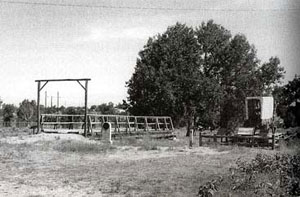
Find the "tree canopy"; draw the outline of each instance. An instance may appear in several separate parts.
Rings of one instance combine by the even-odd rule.
[[[206,126],[214,126],[219,125],[224,128],[233,127],[232,125],[240,123],[244,113],[244,101],[246,96],[261,96],[270,93],[270,90],[281,80],[284,72],[277,57],[271,57],[269,62],[261,64],[257,56],[257,52],[254,46],[249,44],[246,37],[241,34],[232,36],[230,31],[210,20],[196,28],[189,27],[184,24],[177,23],[173,26],[167,28],[165,32],[150,38],[139,54],[133,75],[127,83],[129,97],[128,98],[130,106],[129,111],[135,115],[171,115],[177,124],[184,117],[197,116],[200,123]]]
[[[300,126],[300,78],[299,76],[295,76],[295,78],[287,84],[281,87],[276,87],[276,88],[274,92],[276,95],[278,101],[277,104],[277,114],[282,118],[283,118],[285,126],[289,127],[292,126]]]
[[[2,116],[3,114],[3,119],[5,122],[9,122],[12,121],[15,116],[16,108],[14,105],[10,104],[4,104],[3,107]]]
[[[19,107],[17,111],[18,118],[22,119],[20,120],[25,120],[26,122],[35,121],[36,119],[36,106],[37,106],[35,101],[34,100],[30,101],[27,99],[26,99],[21,102]]]

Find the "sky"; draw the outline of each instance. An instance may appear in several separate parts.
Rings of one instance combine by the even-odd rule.
[[[281,65],[286,69],[285,83],[294,78],[295,74],[300,74],[300,41],[299,37],[300,33],[299,23],[300,19],[300,0],[224,0],[220,1],[212,0],[118,0],[50,0],[10,0],[4,1],[0,0],[0,97],[4,103],[11,103],[17,105],[24,99],[37,99],[37,86],[36,79],[81,78],[90,78],[88,93],[88,104],[91,105],[109,102],[119,103],[128,97],[126,83],[133,74],[138,53],[146,43],[148,38],[164,32],[168,27],[178,22],[195,27],[210,19],[230,30],[233,35],[240,33],[246,35],[248,41],[256,47],[258,58],[265,62],[272,56],[277,56],[281,61]],[[57,101],[57,92],[59,92],[59,104],[69,106],[74,105],[84,106],[84,92],[77,82],[53,82],[47,84],[41,92],[41,104],[45,104],[45,92],[47,91],[47,105],[50,106],[51,98],[54,106]],[[21,2],[43,3],[43,5],[19,3]],[[64,4],[69,6],[59,6],[47,4]],[[89,5],[87,6],[73,6],[71,5]]]

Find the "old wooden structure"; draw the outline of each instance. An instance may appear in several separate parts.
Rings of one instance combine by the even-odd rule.
[[[78,79],[51,79],[35,80],[37,83],[37,129],[36,133],[42,132],[61,133],[81,133],[85,136],[92,135],[101,135],[104,123],[108,123],[111,125],[112,135],[115,138],[125,136],[133,136],[137,137],[145,134],[159,137],[175,137],[173,124],[171,118],[167,116],[140,116],[118,115],[89,114],[87,106],[88,98],[88,82],[92,79],[86,78],[82,78]],[[84,110],[85,108],[84,114],[80,115],[56,114],[41,114],[40,109],[40,91],[50,82],[65,82],[67,81],[75,81],[85,90],[85,98],[84,96],[85,103]],[[85,81],[85,85],[81,83]]]
[[[88,78],[80,78],[78,79],[49,79],[35,80],[36,83],[37,81],[37,133],[39,133],[41,129],[41,122],[40,103],[40,93],[42,89],[46,86],[48,82],[59,82],[74,81],[78,82],[79,85],[84,89],[85,93],[85,98],[84,96],[85,103],[84,122],[84,135],[87,136],[88,129],[87,126],[88,119],[87,114],[88,95],[88,81],[92,80]],[[82,82],[85,82],[85,84],[82,84]]]
[[[252,146],[258,145],[263,146],[271,146],[273,150],[276,144],[279,140],[281,138],[281,134],[275,132],[276,128],[275,128],[273,123],[274,115],[274,104],[273,97],[247,97],[245,100],[245,122],[244,127],[237,128],[235,133],[231,133],[230,135],[218,134],[217,133],[211,134],[207,133],[205,134],[201,132],[199,134],[199,145],[202,146],[203,142],[203,138],[207,138],[215,143],[219,139],[221,143],[243,143]]]
[[[168,138],[175,137],[173,124],[171,118],[167,116],[141,116],[119,115],[90,114],[87,114],[87,122],[85,122],[85,115],[78,115],[56,114],[41,114],[41,119],[40,123],[41,127],[41,131],[45,132],[56,133],[83,133],[86,135],[101,135],[103,128],[104,123],[110,123],[112,132],[112,137],[115,138],[127,136],[138,137],[144,135],[149,135],[154,136],[158,138]],[[85,126],[87,129],[85,133]]]

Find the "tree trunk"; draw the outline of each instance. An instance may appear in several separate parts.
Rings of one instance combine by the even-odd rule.
[[[186,137],[189,137],[192,129],[194,129],[194,116],[196,109],[196,107],[190,105],[186,105],[188,106],[185,106],[185,115],[187,126],[187,130]]]

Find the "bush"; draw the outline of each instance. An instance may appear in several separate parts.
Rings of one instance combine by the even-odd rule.
[[[260,195],[274,195],[278,196],[283,195],[283,196],[290,195],[300,195],[300,155],[291,155],[285,154],[281,155],[279,154],[273,155],[257,154],[255,158],[249,162],[245,161],[237,160],[237,167],[231,170],[231,178],[233,182],[231,190],[237,190],[242,191],[253,190],[255,194]]]

